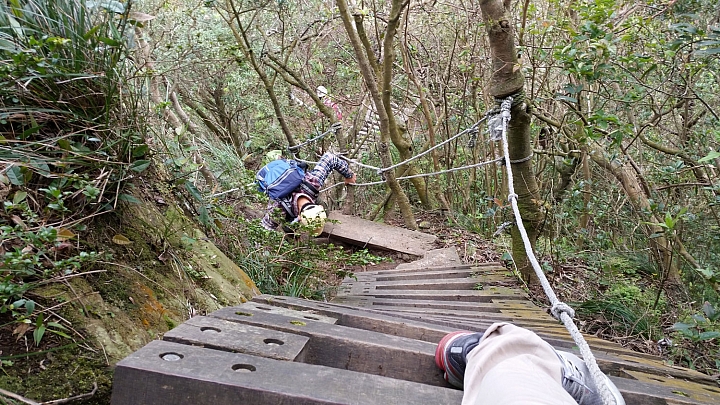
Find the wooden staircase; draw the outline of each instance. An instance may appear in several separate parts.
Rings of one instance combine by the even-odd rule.
[[[533,304],[500,264],[437,266],[437,260],[426,259],[397,269],[359,273],[356,278],[345,279],[333,302],[320,302],[288,297],[261,295],[239,306],[221,309],[207,316],[194,317],[118,363],[115,373],[112,405],[212,404],[461,404],[462,392],[448,386],[434,363],[434,352],[438,341],[448,332],[459,329],[483,331],[494,322],[507,321],[533,330],[556,348],[577,352],[566,330],[543,309]],[[720,388],[710,377],[694,371],[664,364],[660,358],[628,350],[617,344],[588,336],[588,340],[602,370],[610,375],[628,404],[720,404]],[[446,262],[459,263],[445,251]]]

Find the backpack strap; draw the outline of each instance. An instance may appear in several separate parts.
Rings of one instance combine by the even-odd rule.
[[[304,180],[303,180],[299,187],[298,188],[304,193],[312,197],[313,201],[317,199],[319,195],[319,190],[318,190],[310,183]]]
[[[286,219],[290,220],[294,220],[295,218],[292,207],[294,192],[284,197],[277,199],[286,214]],[[313,201],[317,199],[319,195],[319,191],[311,184],[304,179],[297,189],[298,191],[311,197]]]
[[[296,217],[293,215],[292,204],[292,198],[293,200],[292,194],[288,195],[288,196],[281,198],[276,201],[278,201],[285,212],[286,216],[286,220],[290,221],[294,219]]]

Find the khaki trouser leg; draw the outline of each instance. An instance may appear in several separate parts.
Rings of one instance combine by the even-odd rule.
[[[559,404],[576,405],[575,401],[561,386],[561,363],[551,346],[531,331],[506,323],[495,323],[487,330],[478,346],[469,353],[464,380],[464,388],[463,405],[486,405],[535,404],[555,405]]]

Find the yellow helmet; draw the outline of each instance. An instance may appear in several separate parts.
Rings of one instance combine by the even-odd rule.
[[[309,232],[311,236],[319,236],[322,232],[327,216],[323,206],[315,204],[307,204],[301,211],[299,217],[300,223],[307,227],[313,229]]]

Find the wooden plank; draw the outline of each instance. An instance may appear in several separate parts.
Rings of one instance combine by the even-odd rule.
[[[453,301],[476,302],[490,302],[494,299],[526,299],[526,295],[520,291],[503,287],[492,287],[482,290],[455,290],[435,291],[431,290],[425,291],[394,291],[370,292],[368,288],[357,294],[352,295],[361,298],[368,297],[392,299],[430,300]],[[333,301],[342,301],[345,295],[349,295],[349,289],[338,290],[338,295]]]
[[[437,310],[397,307],[391,307],[373,306],[372,308],[388,315],[399,313],[415,314],[427,316],[437,316],[439,317],[448,316],[448,319],[454,319],[458,318],[489,322],[509,322],[523,327],[531,325],[536,326],[544,326],[542,325],[554,326],[559,323],[553,319],[538,320],[530,316],[523,318],[505,314],[493,312],[467,311],[463,312],[457,311],[453,311],[451,315],[448,315],[447,311],[441,310]]]
[[[424,403],[441,404],[460,404],[462,397],[461,391],[437,386],[422,384],[336,368],[269,359],[250,355],[225,352],[161,341],[154,341],[118,363],[115,370],[111,405],[234,405],[241,404],[264,405],[290,404],[297,405],[329,405],[340,404],[359,405]],[[170,352],[183,357],[173,361],[163,360]]]
[[[422,322],[399,321],[397,317],[380,314],[326,303],[321,303],[288,297],[259,296],[255,300],[270,305],[282,305],[301,310],[306,310],[324,311],[325,315],[338,318],[338,324],[356,328],[383,332],[417,339],[424,339],[432,343],[438,342],[445,334],[458,328],[442,328]],[[607,342],[588,336],[588,341],[592,344],[599,363],[604,371],[611,374],[616,374],[624,369],[636,370],[648,373],[655,373],[705,383],[713,383],[711,378],[695,371],[665,365],[655,356],[640,354],[624,348],[611,342]],[[551,330],[535,329],[543,338],[557,348],[579,354],[574,348],[574,344],[568,335],[564,327],[556,323]],[[484,332],[485,328],[481,328],[477,332]],[[529,325],[525,327],[532,329],[533,325]],[[493,322],[487,322],[487,327]]]
[[[300,310],[312,310],[318,313],[338,318],[338,325],[359,329],[367,330],[424,341],[436,344],[443,337],[454,329],[381,314],[368,312],[357,308],[331,303],[323,303],[288,297],[277,297],[266,295],[262,295],[253,298],[254,301],[271,305],[279,305]]]
[[[447,248],[428,250],[421,259],[415,261],[410,263],[403,263],[397,266],[398,269],[425,268],[429,268],[441,265],[445,266],[450,265],[461,265],[461,260],[456,249],[452,247]]]
[[[306,362],[313,364],[339,368],[433,385],[445,385],[441,372],[434,365],[434,352],[437,344],[428,342],[348,327],[307,320],[250,309],[241,306],[225,308],[213,312],[210,316],[226,320],[279,331],[298,334],[309,337],[305,357]]]
[[[469,265],[470,264],[463,265],[443,266],[428,268],[423,267],[421,268],[401,268],[378,270],[366,272],[362,274],[367,274],[381,276],[407,273],[411,273],[419,271],[424,271],[431,270],[436,271],[461,270],[472,269],[480,273],[485,272],[508,272],[508,269],[507,269],[498,263],[494,262],[490,262],[486,263],[480,263]]]
[[[666,379],[650,379],[644,381],[628,378],[622,378],[611,376],[611,379],[623,395],[627,405],[675,405],[708,404],[717,405],[720,401],[720,395],[709,391],[703,393],[699,393],[689,387],[680,380]],[[703,386],[699,390],[707,390],[708,386]]]
[[[482,283],[487,283],[500,282],[507,283],[512,281],[502,274],[490,273],[478,273],[471,269],[462,270],[439,271],[427,271],[387,275],[379,275],[371,277],[367,277],[362,273],[356,273],[357,281],[391,282],[396,281],[427,280],[440,280],[460,278],[472,278],[477,280]]]
[[[323,231],[328,234],[330,240],[337,240],[358,246],[397,252],[422,257],[428,251],[434,249],[434,244],[436,240],[436,236],[420,232],[407,230],[382,224],[357,217],[344,215],[337,211],[332,211],[327,218],[337,221],[337,223],[327,222]]]
[[[394,306],[435,309],[450,311],[471,311],[475,310],[485,312],[494,312],[499,313],[504,310],[513,311],[520,311],[524,309],[530,311],[543,311],[530,302],[523,300],[492,300],[489,302],[466,302],[456,301],[450,302],[434,300],[387,299],[375,298],[365,298],[364,305],[369,306],[381,306],[390,307]],[[346,297],[344,301],[345,305],[352,302],[352,297]]]
[[[164,334],[163,340],[178,343],[186,344],[237,353],[244,353],[282,360],[299,361],[303,360],[304,350],[309,339],[304,336],[277,331],[201,316],[196,316]]]
[[[243,308],[261,311],[269,313],[299,318],[305,320],[309,320],[331,324],[337,323],[337,318],[320,314],[313,310],[296,310],[280,306],[270,305],[262,305],[262,303],[250,301],[236,307],[238,310],[242,310]]]
[[[428,279],[406,280],[380,281],[367,280],[360,278],[355,282],[348,283],[344,286],[350,286],[350,292],[360,292],[364,289],[376,290],[434,290],[438,291],[449,290],[483,290],[491,286],[510,287],[514,287],[516,283],[510,282],[505,278],[482,276],[476,277],[448,278]]]

